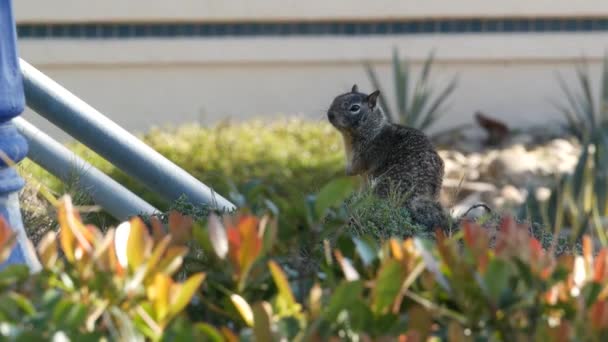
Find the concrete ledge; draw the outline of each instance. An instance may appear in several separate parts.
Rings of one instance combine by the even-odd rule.
[[[20,0],[14,2],[14,9],[18,23],[84,22],[147,21],[266,21],[354,19],[369,20],[396,18],[453,18],[488,17],[595,17],[608,15],[608,1],[598,0],[575,1],[569,0],[519,0],[499,1],[477,0],[377,0],[373,1],[359,0],[311,0],[307,1],[289,0],[267,0],[261,1],[239,0],[175,0],[171,1],[155,0],[106,0],[102,1],[64,0],[43,1],[37,0]]]

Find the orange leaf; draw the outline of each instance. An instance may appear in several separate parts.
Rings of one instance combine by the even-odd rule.
[[[229,248],[228,249],[228,255],[230,260],[235,268],[237,273],[240,273],[240,268],[241,270],[240,264],[239,253],[241,246],[241,238],[240,233],[238,229],[233,227],[228,227],[226,230],[228,241]]]
[[[237,336],[228,328],[224,326],[221,327],[221,332],[223,336],[227,342],[238,342],[239,340]]]
[[[4,217],[0,216],[0,263],[7,259],[9,257],[15,243],[17,236],[8,225]]]
[[[590,266],[593,256],[593,251],[592,242],[591,238],[587,235],[582,236],[582,254],[585,259],[586,264]]]
[[[403,252],[402,247],[396,239],[392,238],[389,241],[389,243],[392,255],[395,259],[400,261],[403,260]]]
[[[117,275],[121,277],[125,275],[126,274],[126,270],[121,264],[118,259],[116,252],[116,247],[115,243],[116,235],[116,229],[109,230],[113,236],[113,243],[109,246],[108,253],[108,262],[110,266],[110,267]]]
[[[91,243],[93,240],[92,232],[86,227],[82,223],[80,216],[73,206],[70,197],[66,195],[58,202],[58,219],[61,230],[61,234],[60,239],[63,251],[69,261],[74,261],[76,257],[76,244],[83,250],[83,252],[88,254],[92,253],[92,247]]]
[[[150,220],[151,224],[152,236],[155,243],[158,243],[163,237],[167,235],[164,228],[162,223],[161,222],[156,216],[152,216]]]
[[[9,242],[14,234],[13,230],[10,228],[4,217],[0,215],[0,248],[3,248],[8,247]]]
[[[239,251],[239,259],[242,271],[246,271],[257,258],[262,248],[262,241],[259,236],[257,231],[259,220],[254,216],[246,216],[239,219],[238,227],[241,238],[241,248]]]
[[[593,281],[599,283],[603,283],[606,276],[607,270],[608,272],[607,266],[608,250],[604,248],[598,253],[594,266],[594,276]]]

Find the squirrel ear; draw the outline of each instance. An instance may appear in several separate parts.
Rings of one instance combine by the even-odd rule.
[[[352,93],[356,93],[358,92],[358,88],[357,84],[354,84],[352,87],[351,91]]]
[[[381,91],[377,90],[367,96],[366,100],[371,108],[375,108],[377,104],[377,100],[380,94],[380,92]]]

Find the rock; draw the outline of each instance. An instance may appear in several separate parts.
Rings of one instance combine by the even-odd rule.
[[[540,201],[543,201],[548,200],[551,194],[551,190],[547,187],[537,187],[539,188],[535,189],[535,198]]]
[[[525,197],[524,193],[515,187],[511,185],[507,185],[502,188],[500,192],[500,196],[507,202],[515,203],[516,204],[520,204],[524,202],[525,201]]]
[[[512,184],[518,186],[524,186],[530,177],[532,175],[539,169],[537,159],[534,154],[530,153],[521,145],[514,145],[513,147],[501,151],[497,157],[488,165],[487,172],[489,176],[500,184]]]

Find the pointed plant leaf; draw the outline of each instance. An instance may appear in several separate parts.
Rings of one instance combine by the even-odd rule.
[[[127,252],[128,248],[127,246],[131,228],[131,225],[129,221],[125,221],[118,225],[115,230],[114,237],[115,251],[118,262],[122,268],[126,269],[128,266],[128,257]]]
[[[361,280],[357,281],[349,282],[342,282],[336,287],[331,296],[328,304],[325,308],[323,315],[328,322],[333,322],[341,312],[348,309],[354,303],[354,299],[358,298],[361,294],[363,290],[363,284]]]
[[[423,84],[427,82],[429,77],[432,65],[434,61],[434,57],[435,53],[433,49],[429,54],[426,59],[422,69],[421,76],[420,80]]]
[[[158,264],[166,251],[171,241],[171,236],[167,235],[160,240],[156,245],[147,261],[148,274],[155,271],[155,268]]]
[[[346,280],[349,281],[353,281],[361,279],[359,274],[354,268],[348,259],[342,256],[341,252],[337,249],[334,253],[337,261],[341,268]]]
[[[212,325],[205,323],[196,323],[193,328],[197,330],[207,338],[209,342],[223,342],[224,340],[221,333],[214,327]]]
[[[488,293],[489,297],[493,299],[496,303],[498,301],[500,296],[510,285],[509,280],[511,273],[510,265],[506,261],[496,258],[491,261],[488,265],[487,269],[483,277],[485,288]]]
[[[129,236],[127,242],[127,248],[126,252],[127,256],[127,262],[131,270],[134,271],[144,262],[151,247],[151,239],[143,222],[140,218],[136,217],[130,220],[130,227]]]
[[[210,213],[208,220],[208,227],[209,239],[215,253],[220,259],[224,259],[228,252],[228,241],[226,231],[220,220],[216,214]]]
[[[407,94],[405,93],[406,89],[406,84],[407,80],[401,68],[401,63],[399,59],[397,48],[393,48],[393,73],[395,85],[395,94],[397,101],[397,108],[400,116],[404,116],[406,111],[406,104]]]
[[[362,261],[365,266],[369,266],[377,258],[378,252],[378,248],[374,241],[371,239],[363,237],[352,237],[355,244],[357,252]]]
[[[169,314],[170,306],[170,298],[172,287],[173,281],[170,277],[166,275],[161,273],[157,273],[154,278],[154,282],[148,287],[148,296],[151,298],[154,310],[154,318],[158,321],[162,321]]]
[[[603,65],[601,83],[600,88],[601,86],[600,92],[601,96],[600,101],[600,118],[602,127],[605,128],[608,123],[608,55],[604,55]]]
[[[247,301],[237,294],[234,293],[230,295],[230,299],[232,303],[235,307],[239,313],[244,322],[250,327],[254,327],[254,315],[253,311],[251,307]]]
[[[320,190],[316,197],[315,206],[315,210],[317,217],[322,218],[324,217],[329,209],[342,203],[355,189],[355,183],[353,179],[348,177],[343,177],[331,181]]]
[[[205,278],[206,274],[204,273],[197,273],[191,276],[178,287],[178,291],[174,295],[173,299],[171,303],[170,312],[171,315],[176,315],[182,311],[188,304],[191,300],[194,295],[200,287]]]
[[[387,312],[392,306],[393,301],[396,299],[400,291],[401,285],[405,276],[403,267],[399,262],[393,259],[387,259],[381,267],[378,273],[373,291],[373,302],[372,307],[374,312],[381,314]]]
[[[297,304],[294,296],[289,285],[288,279],[283,271],[275,261],[271,260],[267,263],[271,273],[271,274],[279,293],[279,295],[287,305],[291,308],[295,307]]]
[[[253,309],[253,318],[254,326],[253,328],[256,341],[273,341],[272,328],[272,309],[269,303],[265,302],[261,302],[254,304]]]
[[[379,101],[382,108],[389,119],[393,122],[399,122],[399,118],[392,112],[389,106],[384,94],[386,94],[382,88],[375,72],[372,67],[370,63],[365,63],[365,68],[371,83],[373,87],[380,91]]]

